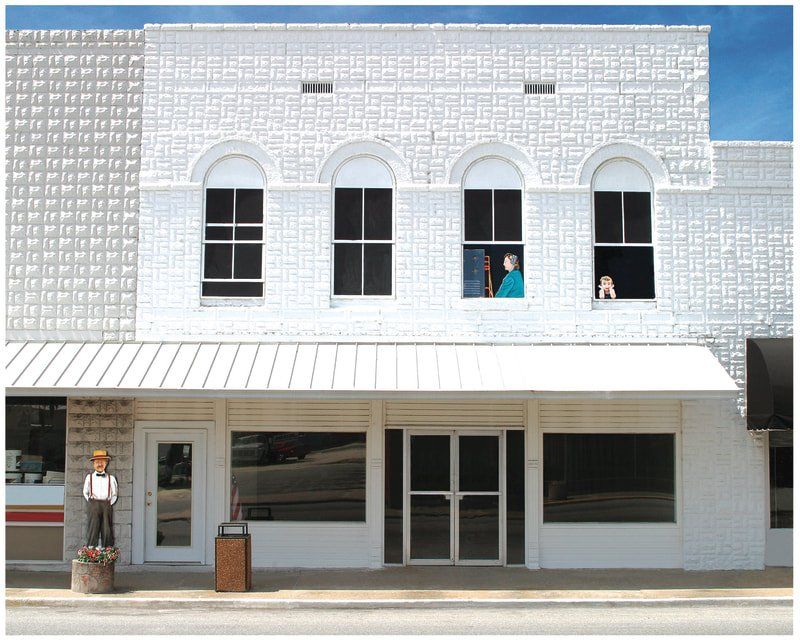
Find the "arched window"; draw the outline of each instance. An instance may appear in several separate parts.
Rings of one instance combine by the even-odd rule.
[[[603,164],[595,174],[593,180],[594,232],[594,266],[595,272],[594,299],[609,299],[613,293],[616,299],[655,299],[654,276],[654,254],[652,224],[652,191],[650,177],[639,165],[627,160],[615,159]],[[613,288],[608,288],[609,280],[604,278],[610,278]],[[601,279],[605,287],[601,288]]]
[[[466,174],[463,187],[464,224],[463,229],[463,297],[493,297],[499,293],[501,297],[523,297],[522,276],[524,272],[523,260],[524,252],[522,217],[522,183],[519,173],[511,164],[498,158],[486,158],[474,164]],[[505,286],[501,292],[500,287],[507,273],[504,263],[505,256],[510,253],[517,256],[519,267],[518,279],[512,292]]]
[[[333,296],[392,296],[394,231],[393,220],[393,178],[387,166],[372,157],[357,157],[346,162],[337,172],[334,181],[333,282]]]
[[[226,157],[213,166],[206,177],[204,193],[204,214],[202,296],[207,297],[263,297],[264,179],[259,167],[252,160],[242,157]]]

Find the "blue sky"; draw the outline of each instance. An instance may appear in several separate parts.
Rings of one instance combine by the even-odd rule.
[[[6,28],[12,29],[101,28],[140,28],[146,23],[193,22],[437,22],[635,24],[708,24],[712,28],[710,40],[711,98],[711,138],[717,140],[791,140],[793,75],[792,58],[792,6],[750,6],[738,5],[692,6],[688,5],[668,6],[537,5],[491,6],[473,5],[421,6],[317,5],[293,6],[133,5],[101,6],[52,5],[44,6],[6,6]]]

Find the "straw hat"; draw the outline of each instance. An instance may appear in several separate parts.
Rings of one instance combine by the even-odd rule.
[[[109,454],[107,450],[101,449],[97,449],[99,450],[94,450],[92,456],[89,460],[93,461],[96,460],[111,460],[111,456]]]

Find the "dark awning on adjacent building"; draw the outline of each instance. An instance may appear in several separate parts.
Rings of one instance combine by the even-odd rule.
[[[749,430],[791,430],[793,422],[793,338],[766,338],[764,339],[748,339],[746,347],[746,369],[747,425]]]

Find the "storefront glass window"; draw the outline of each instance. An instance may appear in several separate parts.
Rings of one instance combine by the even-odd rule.
[[[66,428],[66,398],[44,398],[10,397],[6,399],[6,484],[43,484],[64,485]]]
[[[366,433],[298,432],[233,432],[231,439],[232,488],[231,493],[231,520],[252,521],[366,521]]]
[[[675,487],[674,434],[551,434],[544,434],[543,451],[544,475],[544,522],[675,522]]]
[[[792,431],[769,432],[769,466],[770,488],[770,528],[793,528],[793,440]]]

